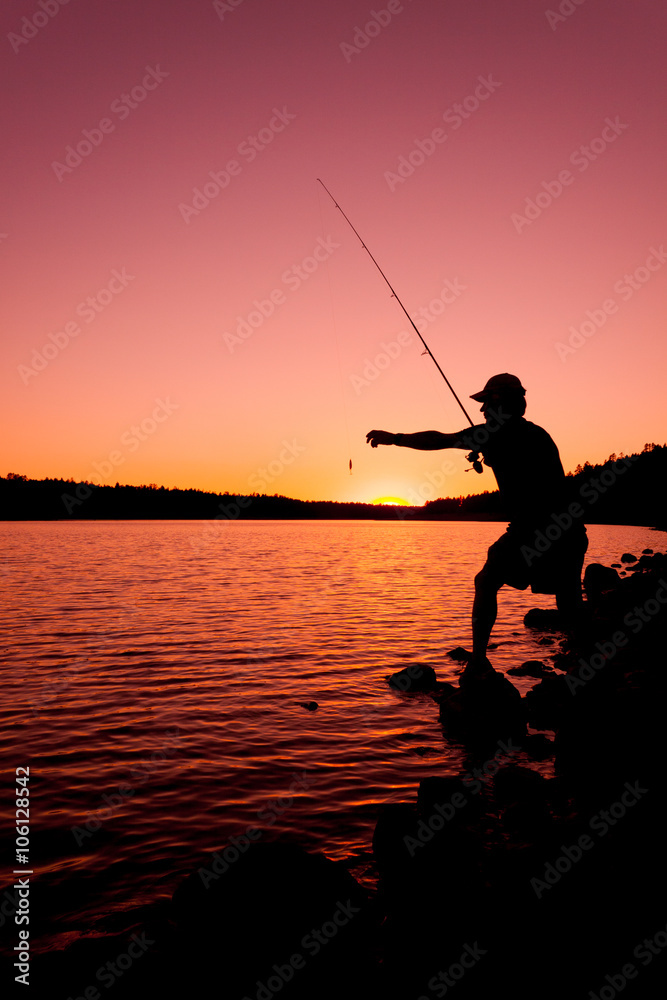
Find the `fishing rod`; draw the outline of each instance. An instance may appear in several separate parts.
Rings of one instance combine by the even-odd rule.
[[[425,348],[425,352],[430,356],[440,374],[444,380],[471,426],[476,426],[466,410],[457,394],[438,363],[412,318],[375,258],[346,214],[321,179],[316,178],[329,196],[359,240],[383,278],[397,302],[405,314],[408,320]],[[473,467],[477,473],[483,472],[481,464],[478,460],[478,453],[472,453],[468,456],[468,460],[473,462]]]

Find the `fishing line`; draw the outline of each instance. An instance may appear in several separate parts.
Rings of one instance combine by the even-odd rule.
[[[330,268],[326,268],[329,292],[332,322],[334,330],[334,338],[335,342],[341,395],[341,401],[345,425],[348,451],[351,456],[351,445],[346,403],[345,402],[345,390],[343,378],[339,340],[335,314]],[[321,231],[325,233],[321,196],[318,195],[318,200],[321,222]],[[349,463],[349,470],[351,476],[352,474],[352,460],[350,456]]]
[[[316,178],[329,196],[359,240],[362,246],[368,254],[379,272],[419,338],[425,349],[435,365],[471,426],[475,426],[473,421],[469,415],[460,399],[435,358],[406,308],[375,258],[357,230],[321,179]],[[469,458],[473,463],[474,471],[482,473],[482,467],[479,461]],[[478,453],[474,453],[476,458]]]

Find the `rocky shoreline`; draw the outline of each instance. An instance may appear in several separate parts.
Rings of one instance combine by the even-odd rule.
[[[616,568],[591,565],[585,575],[589,634],[575,646],[561,637],[556,612],[530,611],[524,625],[545,632],[545,660],[519,665],[512,672],[539,679],[524,698],[502,673],[464,688],[438,681],[430,665],[416,665],[388,679],[397,690],[428,692],[447,736],[467,747],[470,769],[456,776],[424,775],[414,802],[381,807],[372,844],[378,887],[371,893],[341,864],[282,839],[254,843],[246,836],[224,845],[186,878],[168,903],[136,913],[135,937],[150,944],[111,981],[119,997],[217,996],[228,1000],[326,1000],[336,998],[427,1000],[437,997],[480,998],[502,989],[516,998],[580,997],[584,1000],[610,1000],[627,988],[627,999],[660,996],[667,967],[667,874],[664,856],[664,645],[667,614],[667,556],[647,550],[637,559],[627,552]],[[44,957],[51,980],[67,983],[66,996],[95,1000],[106,993],[95,973],[111,948],[108,938],[75,943],[66,953]],[[538,763],[553,760],[553,777],[544,778]]]

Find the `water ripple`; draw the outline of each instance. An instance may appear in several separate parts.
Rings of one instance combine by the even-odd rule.
[[[42,882],[47,947],[106,927],[129,908],[167,898],[182,874],[229,838],[256,824],[269,836],[285,832],[334,858],[367,859],[378,805],[413,800],[419,780],[427,774],[453,774],[470,765],[463,748],[444,739],[432,700],[391,691],[386,675],[410,663],[432,663],[441,679],[455,681],[457,668],[445,651],[470,642],[469,622],[474,572],[504,526],[490,523],[256,522],[139,522],[1,524],[3,551],[9,552],[0,603],[7,621],[3,673],[6,727],[0,735],[2,768],[31,765],[32,860]],[[528,607],[553,607],[553,598],[503,590],[492,658],[499,670],[549,652],[521,623]],[[649,528],[591,527],[589,561],[613,562],[624,550],[657,546]],[[313,701],[320,707],[311,713],[298,703]],[[437,751],[422,759],[416,746]],[[517,685],[523,692],[534,682],[522,679]]]

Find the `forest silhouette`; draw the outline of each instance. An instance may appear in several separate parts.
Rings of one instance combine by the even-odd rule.
[[[415,520],[507,520],[498,491],[435,499],[422,506],[399,506],[352,502],[320,501],[303,501],[279,495],[216,493],[192,489],[167,488],[153,483],[137,486],[119,484],[107,485],[69,479],[32,480],[21,474],[11,473],[0,479],[0,516],[3,520],[140,519],[332,519]],[[667,480],[667,444],[648,443],[641,452],[630,455],[613,454],[603,463],[596,465],[586,462],[567,475],[571,499],[582,505],[584,523],[630,524],[665,527],[664,499],[660,485]]]

